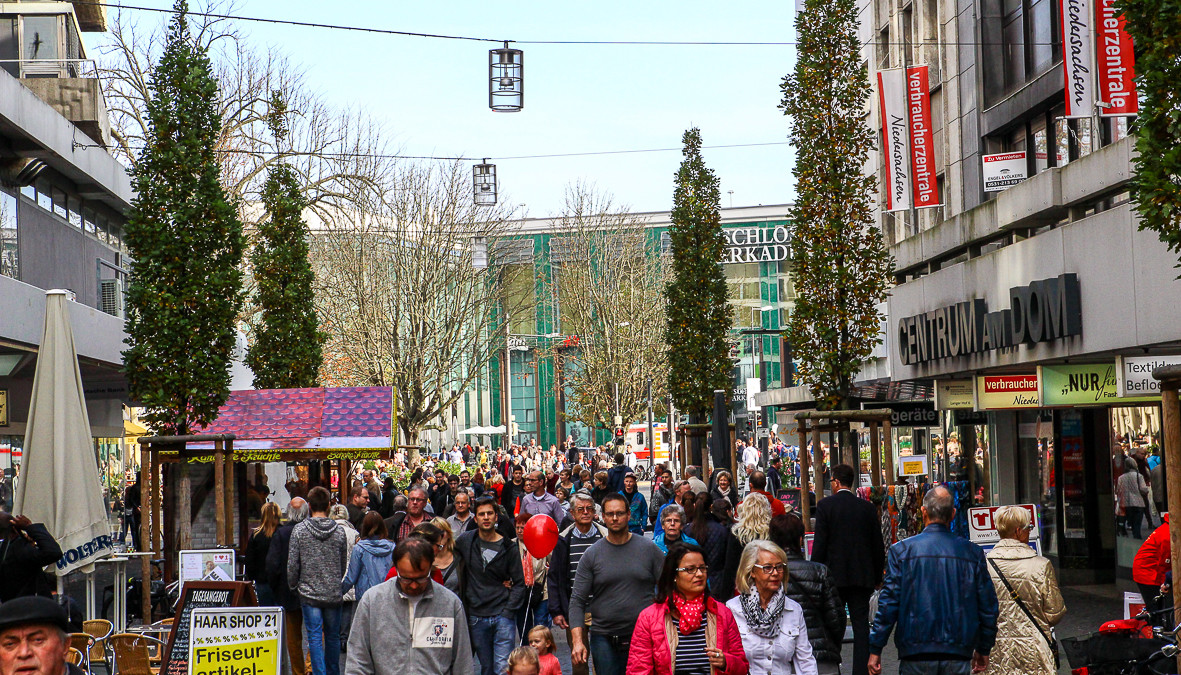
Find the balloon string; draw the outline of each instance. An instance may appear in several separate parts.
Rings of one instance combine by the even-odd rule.
[[[528,622],[529,618],[529,613],[531,610],[531,599],[534,587],[530,584],[526,607],[520,632],[522,636],[525,636],[525,626]]]

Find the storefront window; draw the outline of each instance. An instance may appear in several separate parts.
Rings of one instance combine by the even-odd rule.
[[[1157,505],[1158,497],[1153,491],[1152,471],[1161,463],[1161,441],[1160,408],[1156,406],[1111,408],[1109,415],[1111,438],[1111,470],[1115,520],[1117,565],[1130,568],[1131,561],[1143,540],[1151,533],[1153,526],[1159,524],[1161,507]]]

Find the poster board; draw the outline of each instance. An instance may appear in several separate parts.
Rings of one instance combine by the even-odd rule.
[[[994,506],[990,507],[973,507],[968,509],[969,540],[979,545],[994,544],[1001,539],[995,527],[993,519],[995,512],[1004,506]],[[1040,538],[1041,525],[1037,506],[1032,504],[1020,504],[1019,506],[1030,512],[1030,521],[1033,527],[1030,533],[1031,545]]]
[[[189,629],[190,639],[187,675],[224,675],[226,666],[231,665],[240,672],[255,675],[281,675],[283,609],[276,607],[257,608],[249,607],[234,608],[199,608],[193,610]]]
[[[235,581],[235,552],[231,549],[206,549],[204,550],[181,550],[179,557],[179,579],[182,583],[190,581]]]
[[[899,475],[908,477],[928,475],[928,467],[928,459],[927,455],[912,455],[899,457]]]
[[[160,675],[188,675],[189,670],[190,634],[192,613],[197,609],[206,608],[257,607],[257,600],[252,586],[249,582],[219,581],[190,581],[183,584],[177,606],[175,619],[168,637],[164,660]]]

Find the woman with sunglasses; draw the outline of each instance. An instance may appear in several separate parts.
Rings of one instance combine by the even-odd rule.
[[[679,542],[669,548],[658,583],[655,603],[640,613],[631,640],[626,675],[745,675],[748,671],[747,659],[743,649],[743,641],[731,611],[706,593],[708,570],[703,551],[698,545]]]
[[[784,586],[787,580],[787,556],[779,546],[768,540],[758,539],[747,544],[742,552],[736,580],[739,594],[725,603],[734,616],[750,666],[750,675],[817,675],[817,666],[808,637],[803,611],[799,604],[785,595]]]

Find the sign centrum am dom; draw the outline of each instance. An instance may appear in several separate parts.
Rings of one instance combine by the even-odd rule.
[[[898,320],[898,354],[904,365],[918,365],[926,362],[1042,342],[1047,342],[1081,334],[1082,330],[1079,282],[1076,274],[1064,274],[1057,277],[1033,282],[1028,285],[1011,288],[1009,292],[1010,308],[990,312],[984,299],[975,299]]]

